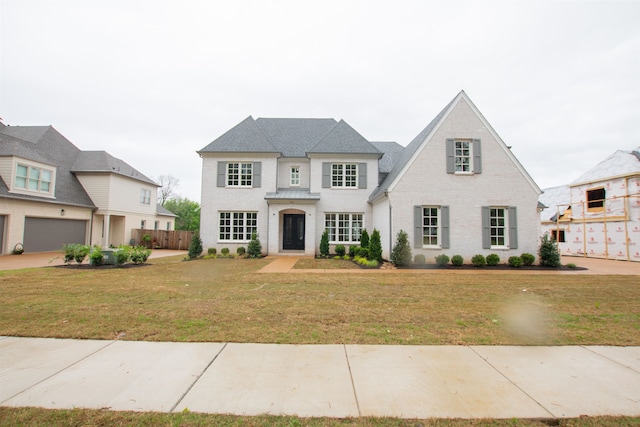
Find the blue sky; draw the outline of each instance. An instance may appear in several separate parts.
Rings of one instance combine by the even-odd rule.
[[[0,116],[7,125],[52,125],[83,150],[105,150],[131,164],[149,177],[171,174],[180,180],[179,195],[200,200],[201,161],[196,152],[246,117],[314,117],[343,119],[369,140],[408,144],[460,90],[464,90],[542,188],[568,183],[615,151],[640,147],[640,1],[282,1],[0,0]]]

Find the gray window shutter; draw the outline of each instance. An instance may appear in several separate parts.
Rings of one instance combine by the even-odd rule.
[[[478,139],[474,139],[473,142],[473,172],[478,174],[482,173],[482,169],[481,146],[481,141]]]
[[[482,206],[482,245],[483,249],[491,249],[490,226],[490,208],[487,206]]]
[[[414,248],[422,248],[423,244],[423,215],[422,206],[414,206]]]
[[[366,189],[367,187],[367,164],[365,163],[359,163],[358,166],[358,188],[362,189]]]
[[[322,165],[322,188],[331,188],[331,163],[327,162],[323,162]]]
[[[450,241],[449,210],[449,206],[441,206],[440,211],[441,233],[442,233],[441,240],[441,245],[442,249],[450,249]]]
[[[510,249],[518,249],[518,242],[517,229],[518,231],[517,222],[517,211],[516,207],[509,207],[508,210],[509,232],[509,245]]]
[[[455,171],[454,152],[454,140],[452,139],[447,139],[446,142],[446,172],[452,175]]]
[[[261,187],[261,162],[254,162],[252,168],[253,175],[252,176],[252,187],[257,188]]]
[[[225,187],[226,185],[226,172],[227,164],[226,162],[218,161],[217,164],[217,187]]]

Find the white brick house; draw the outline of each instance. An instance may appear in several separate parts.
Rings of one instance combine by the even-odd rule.
[[[369,142],[343,121],[337,122],[332,119],[246,119],[198,152],[203,160],[201,222],[201,235],[204,247],[246,247],[253,231],[259,234],[265,252],[272,254],[299,253],[309,255],[318,254],[320,238],[324,230],[329,230],[331,246],[358,244],[362,228],[380,230],[383,247],[383,257],[388,258],[399,230],[407,231],[413,244],[413,254],[424,253],[429,260],[439,253],[459,254],[468,259],[478,253],[499,253],[502,259],[524,252],[536,253],[539,238],[538,205],[539,188],[464,92],[460,92],[404,150],[396,143]]]

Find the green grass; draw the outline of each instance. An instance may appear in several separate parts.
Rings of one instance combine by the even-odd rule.
[[[417,273],[369,274],[365,271],[348,273],[262,274],[257,272],[269,260],[216,259],[185,262],[179,257],[154,260],[152,265],[134,268],[103,270],[52,268],[5,271],[0,277],[0,335],[69,338],[182,341],[336,344],[463,344],[640,345],[640,287],[635,276],[545,275],[520,273],[498,274]],[[312,260],[340,264],[344,261]]]
[[[0,335],[18,336],[166,341],[249,342],[331,344],[459,344],[472,345],[529,344],[578,345],[640,345],[640,288],[636,276],[550,275],[529,275],[519,272],[496,274],[459,274],[455,272],[370,274],[365,271],[347,273],[263,274],[256,272],[270,260],[215,259],[184,262],[181,257],[152,260],[150,266],[105,270],[89,270],[73,268],[50,268],[0,272]],[[544,426],[549,424],[565,426],[640,426],[640,418],[620,418],[598,417],[547,421],[525,420],[405,420],[392,418],[310,419],[282,416],[248,417],[189,413],[175,414],[139,413],[84,410],[49,410],[33,408],[0,408],[0,426],[28,425],[41,426],[129,426],[199,426],[210,425],[233,426],[494,426]],[[303,268],[351,268],[348,261],[310,260]]]

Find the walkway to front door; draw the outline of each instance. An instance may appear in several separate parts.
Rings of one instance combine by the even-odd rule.
[[[283,218],[284,222],[283,235],[283,250],[305,250],[305,214],[284,214]]]

